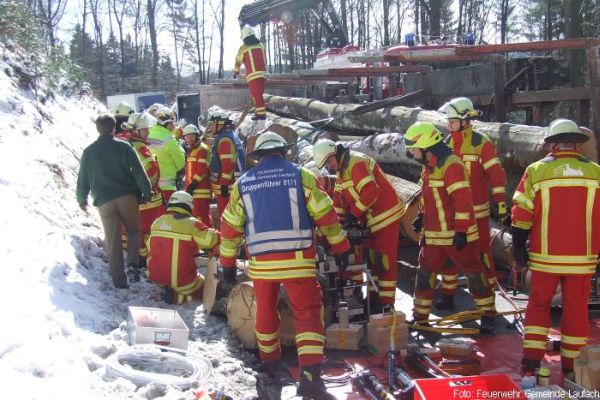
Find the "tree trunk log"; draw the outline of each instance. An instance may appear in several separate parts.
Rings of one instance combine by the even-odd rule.
[[[360,105],[353,104],[328,104],[311,99],[299,98],[292,98],[264,95],[268,110],[279,115],[309,121],[324,121],[316,124],[324,128],[361,136],[366,136],[378,132],[404,132],[414,123],[418,121],[425,121],[433,123],[444,133],[448,134],[447,124],[445,115],[437,112],[399,106],[370,112],[357,116],[353,116],[349,113]],[[490,137],[497,145],[498,153],[506,170],[514,169],[520,173],[528,165],[538,160],[544,156],[544,150],[539,145],[546,129],[542,127],[491,122],[473,121],[474,128]],[[589,158],[597,161],[597,152],[592,148],[592,154],[585,154]]]

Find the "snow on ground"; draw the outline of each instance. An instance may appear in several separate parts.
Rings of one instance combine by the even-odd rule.
[[[0,214],[0,258],[2,265],[0,292],[2,319],[0,334],[0,372],[4,399],[194,399],[192,391],[182,392],[175,388],[146,387],[138,388],[126,379],[104,380],[104,367],[108,356],[127,347],[127,309],[130,305],[177,309],[190,329],[190,352],[211,361],[214,374],[202,387],[222,390],[236,399],[256,397],[256,358],[242,349],[238,340],[231,335],[224,320],[213,316],[205,316],[201,305],[194,303],[181,306],[169,306],[156,300],[156,289],[151,283],[141,282],[123,291],[112,286],[102,246],[103,234],[97,211],[91,207],[88,215],[79,210],[75,197],[75,188],[80,154],[97,136],[93,120],[105,107],[89,97],[64,97],[54,92],[54,100],[37,101],[33,92],[19,89],[14,69],[20,62],[17,54],[1,47],[3,57],[0,62],[0,196],[2,207]]]

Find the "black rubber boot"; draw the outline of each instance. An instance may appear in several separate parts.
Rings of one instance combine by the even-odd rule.
[[[495,329],[495,318],[493,317],[485,316],[485,315],[481,317],[480,328],[480,333],[487,334],[489,334],[494,333]]]
[[[521,371],[523,375],[524,375],[528,373],[534,374],[536,371],[536,369],[540,369],[541,363],[539,360],[535,360],[524,358],[521,361]]]
[[[129,283],[132,283],[139,282],[141,278],[141,269],[136,265],[132,263],[131,263],[129,264],[128,264],[126,273],[128,280]]]
[[[441,310],[452,309],[454,308],[454,297],[455,296],[444,293],[443,292],[437,300],[436,299],[435,306],[436,308]]]
[[[297,389],[297,395],[307,398],[320,399],[327,398],[327,391],[323,381],[320,376],[320,365],[313,365],[315,366],[302,367],[300,374],[300,378],[299,385]]]
[[[172,288],[168,287],[163,287],[161,290],[161,298],[165,303],[170,304],[175,304],[175,300],[174,299],[175,295],[175,291]]]

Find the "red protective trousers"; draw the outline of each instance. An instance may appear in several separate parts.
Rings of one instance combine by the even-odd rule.
[[[296,334],[296,343],[300,367],[319,364],[323,360],[324,330],[321,288],[315,278],[302,278],[277,281],[267,280],[254,280],[253,282],[257,305],[255,328],[258,342],[260,359],[265,362],[272,362],[281,358],[281,350],[279,337],[280,319],[277,305],[278,301],[280,284],[282,284],[289,298],[294,315]]]
[[[497,283],[495,269],[491,247],[491,242],[489,222],[489,217],[485,217],[476,219],[479,237],[475,243],[480,252],[480,256],[485,269],[486,274],[488,278],[488,282],[491,288],[495,287]],[[458,273],[458,267],[453,264],[447,264],[443,270],[442,281],[442,292],[449,295],[455,295],[458,285],[458,281],[457,277]]]
[[[210,215],[210,205],[211,199],[199,198],[193,198],[193,216],[201,220],[207,227],[213,227],[212,219]]]
[[[369,251],[367,260],[375,281],[379,289],[377,300],[380,304],[387,305],[393,305],[395,302],[395,292],[397,280],[397,263],[398,245],[400,230],[400,220],[398,220],[377,231],[369,238],[365,242],[365,246]],[[374,292],[374,288],[370,287],[370,292]],[[374,294],[370,293],[371,297]]]
[[[475,243],[471,242],[466,247],[459,251],[452,246],[442,245],[422,245],[419,256],[419,269],[415,286],[413,315],[415,319],[420,320],[428,319],[433,300],[436,275],[442,273],[444,266],[448,259],[455,265],[458,265],[467,278],[470,292],[478,309],[484,311],[485,315],[492,317],[496,315],[494,294],[491,290],[479,255],[479,251]]]
[[[159,217],[166,213],[166,209],[164,205],[160,205],[155,207],[144,209],[140,209],[140,226],[141,232],[140,253],[140,257],[144,259],[148,257],[147,240],[148,240],[153,222]],[[125,226],[121,224],[121,232],[122,246],[125,251],[127,248],[127,235],[125,231]]]
[[[217,203],[218,218],[220,219],[229,201],[229,199],[230,195],[225,197],[219,194],[215,194],[216,203]]]
[[[175,191],[176,190],[169,190],[161,189],[161,191],[163,199],[164,204],[168,204],[169,201],[171,196]]]
[[[588,303],[590,294],[592,275],[582,274],[555,274],[531,270],[531,290],[525,316],[525,328],[523,358],[541,361],[545,355],[547,337],[551,323],[550,318],[551,301],[556,292],[557,286],[560,282],[562,297],[562,313],[560,326],[561,334],[561,362],[564,369],[572,370],[574,366],[574,360],[579,354],[579,349],[586,345],[589,332]]]
[[[252,80],[247,82],[250,95],[254,101],[255,105],[255,113],[256,117],[262,119],[266,118],[266,109],[264,100],[263,96],[264,92],[265,78],[255,78]]]

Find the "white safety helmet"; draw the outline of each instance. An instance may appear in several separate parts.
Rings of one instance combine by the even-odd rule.
[[[169,123],[174,121],[174,118],[173,118],[171,109],[168,108],[164,106],[158,109],[157,109],[154,115],[154,117],[158,120],[159,120],[161,125],[165,125]]]
[[[192,124],[188,124],[183,128],[182,133],[183,136],[194,134],[200,136],[201,134],[200,130],[194,125]]]
[[[269,131],[263,131],[258,138],[255,143],[254,150],[248,153],[249,157],[255,158],[259,157],[266,152],[271,150],[275,150],[279,149],[287,151],[291,146],[286,141],[283,137],[276,133]]]
[[[155,116],[156,111],[161,108],[166,106],[162,105],[164,104],[157,103],[155,103],[150,106],[149,106],[147,110],[146,110],[150,115]]]
[[[459,119],[464,120],[479,117],[480,115],[479,111],[476,111],[471,100],[465,97],[460,97],[450,100],[446,105],[446,111],[447,119]]]
[[[247,25],[241,29],[241,38],[242,40],[250,36],[255,36],[255,33],[253,28]]]
[[[140,113],[134,113],[129,116],[128,120],[121,125],[122,128],[128,130],[135,130],[139,129],[150,128],[157,124],[156,118],[145,112]]]
[[[545,143],[583,143],[590,139],[585,133],[584,134],[574,121],[566,119],[555,119],[546,131],[543,139]]]
[[[118,104],[114,111],[114,115],[117,117],[126,117],[134,113],[135,111],[133,107],[128,103],[123,101]]]
[[[336,153],[336,144],[332,140],[326,139],[319,139],[313,146],[313,158],[318,168],[323,168],[328,158]]]
[[[181,207],[185,209],[190,212],[192,212],[193,206],[193,198],[190,194],[185,191],[175,191],[171,196],[168,203],[168,207]]]

